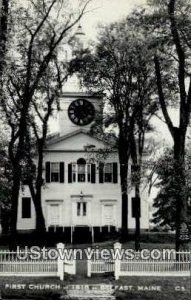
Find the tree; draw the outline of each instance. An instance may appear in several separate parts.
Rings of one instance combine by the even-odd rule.
[[[2,0],[1,7],[0,24],[0,79],[2,75],[5,62],[6,48],[7,41],[8,25],[9,7],[9,0]]]
[[[42,176],[43,170],[43,152],[46,145],[46,141],[48,132],[48,123],[49,119],[53,114],[55,108],[59,109],[59,105],[58,101],[62,90],[62,85],[69,75],[67,70],[66,63],[59,64],[56,60],[52,65],[48,67],[47,71],[42,78],[41,87],[39,88],[41,97],[33,100],[32,103],[32,109],[29,115],[30,117],[29,125],[30,125],[33,131],[28,132],[27,140],[28,138],[26,153],[27,153],[26,160],[26,164],[23,178],[24,182],[28,184],[33,201],[35,206],[36,216],[36,231],[39,233],[43,232],[45,228],[45,222],[41,206],[41,189],[44,183]]]
[[[191,8],[190,1],[174,0],[167,0],[163,1],[149,0],[150,6],[148,12],[144,11],[138,12],[135,19],[139,27],[138,31],[143,33],[145,37],[145,41],[150,44],[150,57],[154,62],[157,88],[158,92],[158,101],[160,105],[164,119],[166,123],[173,140],[174,146],[174,165],[176,186],[179,187],[176,197],[176,251],[181,247],[185,248],[188,240],[181,240],[180,228],[188,228],[187,223],[187,192],[185,180],[185,160],[184,162],[186,136],[189,123],[191,103],[190,59],[190,35],[191,23],[190,16]],[[169,105],[176,107],[179,113],[179,122],[178,126],[173,123],[168,107]]]
[[[10,224],[10,219],[9,214],[10,216],[11,200],[11,192],[12,172],[12,168],[8,154],[7,147],[7,142],[5,134],[1,134],[0,151],[0,224],[2,227],[2,232],[4,233],[8,233]],[[2,124],[1,126],[5,131],[7,134],[7,131]]]
[[[149,61],[147,58],[147,46],[145,46],[143,37],[138,35],[132,28],[129,19],[112,24],[107,27],[102,28],[99,39],[94,51],[84,54],[83,53],[81,58],[74,62],[77,70],[80,71],[84,84],[94,91],[104,92],[106,95],[106,103],[111,106],[113,113],[111,117],[111,123],[117,124],[118,134],[118,139],[117,143],[119,156],[121,185],[122,205],[122,222],[121,226],[122,230],[122,240],[127,239],[128,231],[128,168],[131,149],[130,145],[135,130],[137,117],[140,115],[140,108],[143,112],[143,105],[147,106],[149,103],[153,103],[151,96],[154,88],[153,82],[153,78]],[[142,55],[142,51],[145,51],[145,56]]]
[[[185,241],[180,239],[180,231],[181,227],[187,225],[187,196],[188,198],[185,176],[185,147],[186,135],[189,122],[191,107],[191,82],[189,72],[190,46],[188,42],[190,34],[191,23],[188,14],[190,10],[190,5],[186,2],[175,0],[170,0],[165,2],[165,5],[159,5],[166,9],[167,20],[166,27],[166,34],[168,31],[170,43],[168,44],[168,48],[171,52],[172,66],[174,66],[175,73],[174,73],[177,79],[178,102],[179,116],[179,125],[175,126],[172,121],[167,108],[167,101],[164,93],[163,84],[163,72],[167,71],[161,67],[160,45],[156,46],[159,50],[154,57],[155,68],[159,99],[159,100],[163,115],[174,143],[174,177],[175,183],[178,189],[176,196],[176,250],[179,250],[180,246],[185,247]],[[169,58],[162,55],[162,59],[167,61]],[[186,84],[186,80],[189,81],[187,90]],[[186,13],[185,7],[187,11]]]
[[[9,145],[9,153],[13,168],[13,180],[11,205],[11,227],[12,235],[15,236],[16,231],[18,199],[23,169],[25,165],[25,160],[27,156],[27,144],[30,130],[29,129],[31,117],[30,113],[36,99],[40,99],[41,95],[42,84],[44,77],[47,73],[57,54],[58,48],[63,43],[69,42],[70,34],[72,29],[82,16],[89,1],[86,1],[79,14],[75,15],[68,10],[67,2],[58,0],[38,1],[28,0],[25,7],[19,6],[12,12],[14,23],[11,34],[12,38],[7,56],[7,69],[3,79],[4,83],[4,93],[1,101],[1,105],[5,114],[5,119],[10,127],[11,131],[11,137]],[[43,216],[40,202],[38,204],[38,212],[37,216]],[[14,45],[15,52],[11,51]],[[43,228],[43,219],[41,219]]]
[[[160,226],[164,226],[168,225],[172,228],[175,228],[176,218],[176,197],[177,189],[174,184],[173,175],[174,171],[173,158],[173,153],[172,149],[167,149],[163,155],[155,162],[153,162],[154,167],[153,169],[155,176],[155,182],[154,186],[160,189],[154,201],[153,206],[156,210],[153,215],[153,219],[152,220],[154,224],[160,224]]]
[[[176,184],[176,180],[175,182],[174,177],[173,149],[166,149],[163,155],[158,158],[153,164],[153,174],[155,174],[155,181],[154,186],[160,189],[154,201],[153,206],[156,210],[153,215],[153,220],[152,218],[153,223],[158,224],[161,226],[165,226],[167,225],[173,229],[177,228],[176,227],[176,196],[179,191],[179,187]],[[185,177],[187,192],[190,197],[191,191],[191,183],[190,179],[191,171],[191,160],[189,148],[187,148],[185,159]]]
[[[145,137],[146,133],[154,129],[150,125],[150,120],[158,109],[155,102],[148,102],[146,106],[147,94],[144,94],[142,99],[143,101],[136,119],[136,124],[135,129],[132,135],[130,140],[131,152],[132,163],[131,176],[131,181],[135,188],[135,200],[137,205],[135,218],[136,222],[135,237],[135,247],[136,251],[140,250],[140,227],[141,205],[141,191],[140,193],[141,186],[146,179],[146,173],[148,170],[148,166],[146,166],[146,161],[143,161],[145,152],[147,152],[145,145]],[[148,155],[148,153],[145,154]]]

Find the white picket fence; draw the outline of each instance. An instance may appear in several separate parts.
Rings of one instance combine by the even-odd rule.
[[[168,261],[143,260],[141,260],[141,259],[139,260],[134,261],[128,260],[119,262],[119,267],[116,272],[116,268],[115,270],[115,278],[117,279],[121,276],[175,276],[190,276],[191,274],[191,262],[189,261],[179,261],[174,260]],[[190,252],[189,255],[191,255]],[[188,253],[183,253],[186,254]]]
[[[93,259],[95,260],[87,260],[87,276],[90,277],[91,277],[91,274],[110,273],[114,272],[115,269],[114,262],[113,260],[99,260]]]
[[[191,252],[178,252],[172,257],[167,259],[163,258],[155,259],[148,259],[140,258],[140,252],[134,252],[135,258],[133,259],[125,259],[118,256],[114,259],[105,260],[100,258],[96,260],[96,257],[93,256],[92,259],[88,260],[87,267],[88,265],[87,272],[87,276],[89,277],[93,274],[105,273],[109,272],[113,272],[116,280],[117,280],[122,276],[191,276]],[[114,245],[114,250],[121,251],[122,246],[119,242]]]
[[[24,252],[22,253],[14,251],[2,250],[0,252],[0,276],[31,276],[37,277],[35,276],[42,277],[59,277],[62,281],[64,278],[64,273],[72,274],[72,275],[76,274],[76,261],[72,259],[68,260],[63,260],[59,255],[57,259],[43,258],[42,254],[39,258],[35,259],[31,257],[30,253]],[[61,243],[57,245],[57,249],[64,249],[64,244]]]
[[[114,265],[114,261],[113,259],[109,259],[105,260],[100,256],[101,252],[100,252],[97,250],[93,252],[92,252],[91,248],[88,248],[88,253],[91,253],[91,251],[93,255],[92,255],[91,259],[87,259],[87,276],[90,277],[91,277],[91,274],[111,273],[114,272],[115,267]]]
[[[92,274],[111,273],[113,272],[116,280],[123,276],[191,276],[191,252],[183,252],[175,253],[176,255],[167,259],[165,258],[153,259],[155,258],[146,259],[142,257],[139,252],[135,253],[135,259],[127,259],[118,255],[114,259],[111,255],[108,259],[103,259],[95,250],[95,254],[91,259],[87,259],[87,274],[89,278]],[[73,257],[65,259],[58,255],[56,259],[46,258],[42,256],[36,259],[32,258],[31,255],[22,254],[17,252],[4,250],[0,250],[0,276],[21,276],[58,277],[63,281],[65,273],[76,275],[76,261]],[[123,250],[121,243],[116,243],[114,246],[113,253]],[[61,250],[63,252],[65,248],[64,244],[61,243],[57,245],[57,250]],[[89,254],[91,249],[90,248],[88,252]]]

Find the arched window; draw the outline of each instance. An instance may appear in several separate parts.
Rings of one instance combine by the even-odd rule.
[[[86,160],[84,158],[80,158],[77,160],[77,164],[81,165],[85,165],[86,164]]]
[[[68,181],[69,183],[76,182],[85,182],[96,183],[96,165],[86,161],[84,158],[79,158],[77,161],[68,165]]]
[[[86,180],[86,163],[85,159],[81,158],[77,160],[78,170],[78,182],[85,182]]]

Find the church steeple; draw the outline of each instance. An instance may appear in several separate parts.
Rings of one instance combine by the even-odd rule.
[[[82,29],[82,27],[80,23],[75,34],[77,36],[84,36],[85,34]]]
[[[80,51],[84,49],[86,41],[86,35],[83,30],[81,25],[80,23],[75,33],[74,38],[74,51]]]
[[[83,30],[81,25],[79,22],[79,24],[75,32],[74,32],[72,40],[71,39],[70,44],[65,46],[65,53],[66,61],[68,61],[73,58],[75,58],[76,55],[86,47],[86,35]],[[66,83],[64,84],[63,88],[63,92],[81,92],[86,90],[86,88],[82,87],[80,81],[80,80],[77,74],[73,74],[72,76],[68,78]]]

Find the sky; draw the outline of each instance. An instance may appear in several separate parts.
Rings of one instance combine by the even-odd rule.
[[[140,6],[144,6],[146,2],[146,0],[92,0],[92,1],[88,6],[88,11],[84,16],[81,22],[81,23],[88,38],[93,38],[96,34],[97,25],[100,23],[105,24],[115,21],[127,16],[132,10]]]

